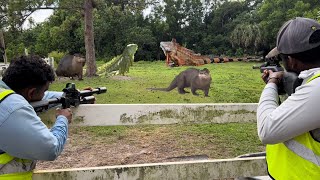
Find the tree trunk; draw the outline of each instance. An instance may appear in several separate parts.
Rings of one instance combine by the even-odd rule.
[[[84,7],[84,14],[85,18],[84,23],[85,27],[84,32],[85,30],[85,41],[86,57],[86,61],[87,67],[86,72],[86,76],[91,77],[96,75],[97,68],[96,67],[95,51],[94,40],[93,21],[93,0],[85,0]]]
[[[5,48],[5,45],[3,32],[4,31],[0,30],[0,49],[1,47],[0,51],[0,55],[4,56],[3,57],[4,63],[7,64],[7,60]]]

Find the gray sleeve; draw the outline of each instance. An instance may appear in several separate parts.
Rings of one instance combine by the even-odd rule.
[[[41,99],[44,100],[58,98],[62,97],[63,93],[64,92],[50,91],[46,91],[44,97]],[[57,104],[51,104],[50,103],[49,108],[54,108],[59,107],[62,105],[59,103]]]
[[[51,91],[46,91],[44,97],[42,98],[43,100],[48,99],[58,98],[62,96],[63,94],[63,92]]]
[[[274,144],[286,141],[304,133],[320,127],[320,111],[318,107],[320,100],[320,78],[319,78],[307,84],[301,86],[297,88],[296,92],[289,97],[279,106],[278,101],[278,97],[277,86],[272,83],[266,85],[261,95],[257,111],[257,124],[258,134],[261,141],[265,144]]]

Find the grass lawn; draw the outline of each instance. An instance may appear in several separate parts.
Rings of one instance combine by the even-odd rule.
[[[258,102],[261,91],[263,89],[264,85],[260,77],[260,71],[252,69],[252,66],[256,63],[248,62],[234,62],[214,64],[208,64],[203,66],[195,67],[200,69],[207,68],[211,71],[212,81],[209,93],[209,97],[204,97],[203,92],[198,90],[199,96],[195,96],[190,93],[186,94],[179,94],[176,89],[175,89],[170,92],[154,91],[147,90],[146,88],[155,87],[167,87],[178,73],[190,67],[173,67],[175,68],[166,67],[164,61],[157,61],[155,62],[137,62],[130,68],[130,72],[124,77],[117,76],[108,78],[104,77],[84,78],[84,81],[72,80],[58,80],[51,85],[50,90],[54,90],[61,91],[65,86],[66,82],[71,82],[75,83],[77,88],[81,89],[88,86],[94,87],[107,86],[107,93],[102,95],[97,95],[97,103],[104,104],[119,104],[152,103],[253,103]],[[96,64],[101,65],[101,61]]]

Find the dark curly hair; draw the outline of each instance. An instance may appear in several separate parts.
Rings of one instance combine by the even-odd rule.
[[[39,88],[43,86],[48,82],[51,82],[55,80],[55,75],[53,70],[44,60],[39,57],[41,56],[32,55],[28,55],[30,56],[23,56],[16,58],[12,60],[9,66],[6,70],[3,76],[2,81],[6,83],[11,89],[15,91],[19,91],[25,88],[34,87]]]

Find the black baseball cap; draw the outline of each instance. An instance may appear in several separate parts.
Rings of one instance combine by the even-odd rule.
[[[319,46],[320,44],[320,23],[315,20],[309,18],[297,17],[295,18],[290,20],[285,23],[284,24],[280,29],[277,36],[277,49],[280,53],[285,54],[294,54],[310,50]]]

